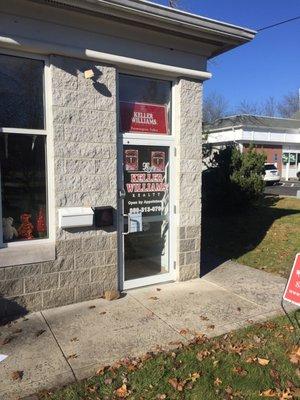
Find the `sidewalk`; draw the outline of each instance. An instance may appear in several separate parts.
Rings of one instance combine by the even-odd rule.
[[[180,334],[182,329],[204,333],[211,337],[242,327],[251,322],[273,317],[281,312],[280,302],[285,283],[285,279],[248,267],[231,262],[227,262],[208,274],[203,278],[187,282],[160,285],[128,291],[121,299],[111,302],[101,299],[34,313],[15,321],[8,326],[0,327],[0,343],[8,336],[13,339],[0,347],[0,353],[8,355],[7,359],[0,363],[0,399],[7,400],[21,398],[45,388],[51,388],[82,379],[94,374],[97,369],[127,356],[137,356],[153,349],[158,345],[169,348],[173,342],[186,341],[190,337]],[[12,380],[13,371],[23,371],[23,377],[21,381]],[[209,318],[205,322],[203,316]]]

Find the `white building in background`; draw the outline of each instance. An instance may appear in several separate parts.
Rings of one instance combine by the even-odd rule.
[[[209,133],[207,142],[216,146],[235,143],[239,145],[241,151],[246,152],[250,145],[254,145],[257,151],[266,153],[268,163],[275,163],[280,171],[283,179],[287,180],[292,179],[296,179],[299,171],[300,174],[300,116],[296,114],[297,119],[293,119],[269,117],[249,115],[239,115],[222,118],[217,120],[211,124],[205,126],[203,129]]]

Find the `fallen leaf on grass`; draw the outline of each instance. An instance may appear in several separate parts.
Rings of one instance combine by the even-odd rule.
[[[167,398],[166,394],[158,394],[156,397],[157,400],[163,400],[167,399]]]
[[[124,398],[128,396],[128,393],[127,386],[128,385],[124,384],[116,390],[116,393],[117,397],[122,398]]]
[[[40,330],[36,332],[36,337],[38,337],[47,331],[43,329]]]
[[[12,372],[11,376],[12,380],[16,381],[19,380],[19,381],[22,380],[24,373],[24,372],[19,370],[17,371]]]
[[[221,379],[217,377],[214,382],[215,387],[216,386],[220,386],[222,384],[222,380]]]
[[[158,300],[158,297],[154,296],[153,296],[148,299],[152,300]]]
[[[258,357],[257,356],[257,361],[261,366],[265,366],[269,364],[270,360]]]
[[[248,372],[240,366],[235,367],[233,368],[233,372],[240,376],[246,376]]]
[[[300,364],[300,348],[298,345],[296,348],[295,346],[290,354],[290,358],[289,356],[290,361],[292,364],[296,364],[296,365]]]
[[[105,370],[106,372],[107,367],[106,366],[104,367],[99,368],[96,372],[96,376],[97,375],[101,376],[104,375]]]
[[[170,378],[168,381],[168,382],[175,390],[179,391],[183,391],[186,381],[180,381],[175,378]]]
[[[199,361],[201,361],[207,357],[211,354],[211,352],[207,350],[203,350],[199,352],[198,352],[196,356]]]
[[[265,390],[259,393],[261,394],[258,394],[262,397],[277,397],[277,392],[273,389],[268,389],[266,390]]]
[[[289,399],[291,400],[295,398],[295,397],[299,397],[294,393],[296,392],[292,391],[288,388],[284,390],[280,393],[279,398],[279,400],[289,400]]]

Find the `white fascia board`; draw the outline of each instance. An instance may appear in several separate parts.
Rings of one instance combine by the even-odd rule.
[[[210,133],[207,140],[208,143],[228,143],[233,142],[248,143],[252,143],[279,144],[287,144],[300,143],[300,133],[273,132],[265,132],[252,130],[234,129],[230,129],[232,130],[221,131]]]
[[[213,133],[209,133],[207,138],[207,142],[210,143],[215,144],[220,143],[218,144],[226,143],[239,142],[243,140],[243,133],[242,129],[231,129],[231,130],[215,132]]]

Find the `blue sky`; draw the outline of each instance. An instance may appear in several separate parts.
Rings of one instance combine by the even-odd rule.
[[[242,100],[246,100],[250,102],[260,102],[270,96],[280,99],[283,95],[300,87],[300,19],[259,33],[252,42],[215,58],[210,63],[208,68],[213,74],[213,79],[205,84],[206,93],[213,91],[223,94],[231,104],[232,108]],[[238,25],[256,29],[287,19],[300,16],[300,0],[180,0],[180,8],[200,15]],[[155,2],[166,5],[167,0],[158,0]]]

